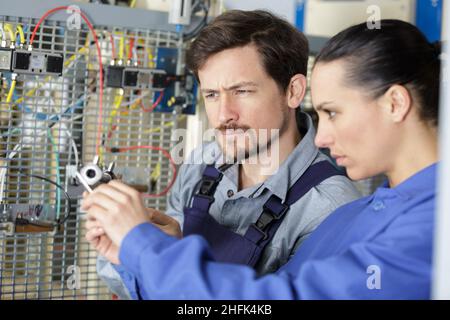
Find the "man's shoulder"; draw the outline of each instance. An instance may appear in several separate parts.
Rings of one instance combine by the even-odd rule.
[[[327,199],[331,202],[337,207],[355,200],[361,198],[361,193],[357,189],[352,181],[346,176],[342,174],[338,174],[327,178],[317,185],[316,187],[322,196]],[[331,161],[326,155],[319,153],[315,160],[312,164],[324,161]]]

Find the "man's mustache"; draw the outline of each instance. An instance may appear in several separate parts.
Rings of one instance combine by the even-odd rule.
[[[235,124],[237,123],[233,123],[229,124],[223,124],[216,127],[216,130],[223,132],[227,130],[241,130],[245,132],[246,131],[252,128],[248,127],[250,126]]]

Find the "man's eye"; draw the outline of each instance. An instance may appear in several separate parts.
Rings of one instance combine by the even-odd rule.
[[[206,93],[204,96],[205,99],[212,99],[217,97],[218,95],[217,93],[213,92],[209,93]]]
[[[240,90],[236,90],[236,95],[246,95],[251,93],[253,91],[249,90],[239,89]]]

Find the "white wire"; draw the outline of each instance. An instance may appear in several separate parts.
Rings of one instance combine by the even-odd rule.
[[[3,24],[0,24],[0,32],[2,35],[2,41],[6,41],[6,36],[3,28]]]
[[[136,102],[147,96],[151,94],[151,91],[149,91],[128,102],[123,103],[119,106],[123,107],[126,107],[132,105]]]
[[[64,130],[69,139],[70,140],[74,155],[75,159],[75,165],[77,169],[79,164],[79,159],[78,150],[75,142],[70,132],[66,127],[65,130]],[[70,159],[69,160],[70,162]]]
[[[3,196],[5,188],[5,180],[7,172],[8,167],[8,163],[6,162],[4,168],[3,166],[0,170],[0,203],[3,202]],[[70,141],[73,151],[75,159],[75,163],[77,169],[78,168],[79,162],[79,158],[78,149],[74,140],[70,132],[67,128],[62,129],[64,130]],[[22,148],[22,141],[21,141],[17,144],[16,144],[11,153],[9,153],[6,159],[6,160],[10,160],[15,157],[15,156]],[[47,129],[43,130],[40,130],[42,131],[36,135],[42,136],[41,135],[47,134]]]
[[[14,147],[12,152],[8,154],[7,158],[5,159],[6,161],[5,166],[1,168],[0,175],[0,203],[3,202],[3,195],[4,191],[5,179],[7,171],[7,160],[11,160],[20,150],[22,146],[21,145],[19,142],[15,147]]]

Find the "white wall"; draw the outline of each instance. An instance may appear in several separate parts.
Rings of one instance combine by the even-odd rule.
[[[330,37],[342,30],[353,25],[364,22],[376,12],[380,16],[375,19],[398,19],[410,22],[414,22],[415,6],[415,0],[363,0],[357,1],[351,0],[343,1],[307,0],[306,5],[305,23],[304,30],[306,34],[326,37]],[[375,10],[369,6],[375,6]]]
[[[268,10],[282,17],[287,20],[293,24],[295,24],[295,20],[296,6],[297,1],[295,0],[237,0],[224,0],[223,3],[226,10],[234,9],[249,10],[264,9]]]

